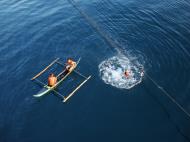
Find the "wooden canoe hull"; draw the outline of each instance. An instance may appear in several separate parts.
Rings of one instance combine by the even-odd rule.
[[[62,83],[63,81],[64,80],[72,73],[79,63],[80,62],[80,58],[77,62],[77,63],[75,67],[74,69],[73,67],[73,70],[69,72],[61,79],[52,87],[46,86],[48,85],[44,86],[44,88],[40,90],[37,94],[33,95],[35,97],[41,97],[49,93],[55,89],[59,84],[60,86],[61,81]]]

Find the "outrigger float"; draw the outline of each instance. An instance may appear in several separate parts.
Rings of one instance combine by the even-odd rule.
[[[77,92],[77,90],[78,90],[92,77],[90,76],[87,77],[85,76],[79,72],[75,70],[80,61],[80,59],[77,61],[76,66],[73,70],[65,74],[66,70],[67,69],[65,69],[56,76],[58,78],[58,82],[53,86],[51,87],[44,83],[39,80],[38,77],[42,75],[44,73],[52,66],[55,64],[57,64],[65,68],[65,65],[60,62],[59,63],[59,58],[56,59],[52,62],[40,72],[32,78],[30,79],[33,81],[34,81],[43,87],[37,94],[33,95],[35,97],[41,97],[50,93],[53,92],[59,96],[63,99],[63,102],[65,102]],[[54,89],[56,88],[72,73],[74,73],[80,76],[85,79],[71,92],[71,93],[67,95],[68,96],[63,95]]]

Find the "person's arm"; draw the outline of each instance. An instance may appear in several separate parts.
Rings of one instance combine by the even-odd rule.
[[[48,76],[48,85],[50,85],[50,80]]]

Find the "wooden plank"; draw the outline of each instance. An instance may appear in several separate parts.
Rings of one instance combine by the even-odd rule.
[[[58,58],[56,59],[51,63],[44,69],[39,73],[32,78],[31,80],[33,80],[40,76],[42,74],[49,68],[54,64],[56,63],[57,60],[58,62],[59,58]]]
[[[66,102],[69,98],[73,96],[75,92],[87,82],[91,77],[90,75],[87,79],[86,79],[72,91],[68,96],[64,98],[63,102]]]

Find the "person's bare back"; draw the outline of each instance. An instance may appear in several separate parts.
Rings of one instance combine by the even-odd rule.
[[[48,86],[52,87],[53,86],[57,83],[57,78],[54,74],[50,74],[48,78]]]

